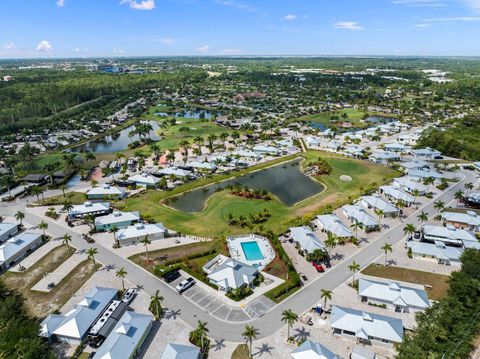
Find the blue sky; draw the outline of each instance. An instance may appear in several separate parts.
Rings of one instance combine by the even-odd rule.
[[[480,0],[106,0],[0,0],[0,58],[38,57],[144,56],[185,55],[450,55],[480,55]]]

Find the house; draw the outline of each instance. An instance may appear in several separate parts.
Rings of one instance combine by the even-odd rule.
[[[424,159],[432,159],[436,157],[441,155],[441,152],[430,148],[431,147],[425,147],[427,148],[415,149],[411,150],[411,153],[414,157]]]
[[[214,163],[206,162],[195,161],[191,161],[186,164],[186,167],[193,169],[197,171],[214,172],[217,168],[217,167]]]
[[[118,231],[116,238],[120,245],[129,245],[138,243],[146,237],[151,240],[163,239],[167,231],[164,226],[160,223],[152,224],[140,223],[132,225]]]
[[[414,197],[409,194],[408,194],[393,186],[381,186],[380,188],[380,192],[383,193],[386,198],[392,201],[393,200],[397,202],[397,203],[400,201],[404,203],[404,205],[408,207],[412,205],[415,201]]]
[[[206,273],[210,283],[214,284],[221,290],[226,292],[243,287],[251,286],[258,273],[258,268],[227,257],[220,254],[207,263],[203,268],[204,272]]]
[[[18,233],[18,225],[13,223],[1,222],[0,223],[0,243],[4,242],[13,236]]]
[[[119,187],[111,186],[109,184],[105,184],[100,187],[94,187],[90,189],[87,193],[87,198],[91,200],[100,199],[121,199],[125,197],[126,193],[124,189]]]
[[[428,169],[429,167],[428,163],[422,160],[411,160],[413,161],[404,162],[400,162],[399,165],[404,169],[407,174],[409,170],[419,170]]]
[[[379,225],[378,221],[369,213],[362,207],[357,205],[344,205],[342,208],[344,214],[352,224],[357,222],[363,225],[364,229],[367,231],[371,231],[377,229]]]
[[[408,176],[414,179],[422,181],[423,180],[427,178],[432,178],[437,181],[440,181],[444,176],[438,172],[428,169],[426,169],[414,170],[413,169],[408,171]]]
[[[462,229],[458,229],[450,225],[445,226],[447,227],[425,224],[423,227],[423,236],[425,240],[433,242],[438,241],[448,244],[468,246],[468,242],[480,243],[472,232]]]
[[[446,211],[441,213],[442,218],[445,224],[450,225],[454,227],[459,229],[463,229],[475,232],[480,232],[480,216],[476,212],[472,211],[466,211],[465,213],[459,212],[450,212]]]
[[[323,232],[330,233],[340,238],[348,238],[353,236],[353,234],[349,227],[348,227],[334,214],[327,214],[325,215],[318,215],[316,218],[315,223]]]
[[[95,286],[86,294],[85,298],[76,305],[75,308],[64,315],[50,314],[41,322],[40,336],[66,343],[74,345],[80,344],[85,338],[90,328],[97,318],[104,310],[111,301],[117,297],[117,289]]]
[[[29,174],[24,177],[23,176],[23,181],[27,182],[28,184],[35,185],[41,185],[47,182],[48,176],[49,175],[43,174]]]
[[[93,357],[93,359],[131,358],[133,359],[150,331],[152,324],[153,316],[148,314],[142,314],[131,311],[126,311],[103,343]]]
[[[376,280],[365,278],[359,278],[358,293],[362,302],[370,303],[374,305],[385,305],[387,309],[393,310],[396,312],[402,312],[406,313],[422,311],[431,306],[426,291],[423,289],[411,287],[397,282]]]
[[[403,341],[403,327],[402,320],[390,317],[334,305],[331,312],[330,326],[333,328],[333,333],[339,335],[355,337],[360,343],[369,345],[376,344],[381,344],[392,345]]]
[[[480,208],[480,192],[471,192],[465,196],[464,197],[464,203],[466,207],[476,208]]]
[[[321,344],[310,340],[305,340],[302,344],[293,351],[290,355],[293,359],[341,359],[341,357],[337,355],[332,352],[327,348]]]
[[[110,203],[106,202],[101,202],[93,203],[88,201],[81,205],[75,205],[68,213],[68,217],[71,219],[82,218],[88,215],[99,216],[108,214],[111,210],[110,207]]]
[[[0,271],[7,269],[13,266],[13,265],[33,251],[42,244],[42,237],[41,233],[28,232],[24,232],[8,239],[0,245]]]
[[[389,202],[378,196],[373,196],[367,195],[369,196],[362,196],[360,201],[362,205],[366,208],[371,209],[378,211],[382,211],[384,217],[395,217],[399,215],[399,209],[397,208]]]
[[[400,155],[391,152],[385,151],[382,152],[378,151],[380,152],[375,152],[370,155],[370,160],[375,163],[380,164],[387,164],[391,162],[398,161],[400,160]]]
[[[395,178],[393,181],[393,186],[407,192],[411,194],[417,191],[420,196],[421,196],[427,193],[427,186],[426,186],[407,176],[402,176],[404,177]]]
[[[177,344],[173,343],[168,343],[160,359],[200,359],[200,348],[190,345]]]
[[[411,241],[406,243],[410,249],[412,253],[413,258],[418,259],[436,259],[439,264],[458,266],[462,265],[461,264],[460,258],[463,253],[464,249],[459,247],[446,246],[444,242],[437,241],[433,243],[417,242]]]
[[[405,151],[410,148],[401,143],[389,143],[384,145],[384,150],[388,152],[393,152],[398,153],[405,152]]]
[[[131,176],[128,179],[128,181],[135,183],[136,186],[147,188],[155,188],[160,180],[160,178],[154,176],[146,173],[142,173],[142,174]]]
[[[323,251],[326,249],[323,243],[308,226],[303,226],[301,227],[291,227],[290,230],[292,238],[296,245],[298,245],[301,250],[305,253],[313,253],[316,249]]]
[[[125,228],[139,221],[140,221],[140,217],[139,212],[124,212],[115,210],[110,214],[103,216],[97,217],[95,220],[95,227],[97,231],[108,231],[115,227],[118,229]]]
[[[256,153],[260,154],[261,155],[279,155],[281,151],[277,148],[272,146],[260,145],[255,145],[252,150]]]
[[[308,136],[303,139],[305,143],[308,148],[317,147],[321,146],[320,145],[320,140],[317,138],[313,136]]]
[[[166,167],[156,172],[157,175],[164,176],[172,176],[181,178],[191,176],[193,175],[193,172],[187,170],[174,167]]]

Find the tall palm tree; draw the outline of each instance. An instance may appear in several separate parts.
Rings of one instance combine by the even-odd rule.
[[[19,210],[19,211],[16,212],[15,217],[16,220],[20,221],[20,225],[24,224],[23,223],[23,219],[25,218],[25,214],[24,212]]]
[[[385,243],[381,248],[384,252],[385,257],[384,264],[386,267],[387,265],[387,253],[393,251],[393,248],[391,244],[387,243]]]
[[[282,314],[281,321],[286,323],[287,325],[287,338],[290,338],[290,330],[294,323],[298,321],[298,315],[290,309],[283,311]]]
[[[91,259],[93,263],[93,268],[95,272],[96,270],[96,263],[95,256],[98,252],[97,248],[92,247],[88,249],[87,250],[87,255],[88,259]]]
[[[363,229],[363,224],[356,220],[351,224],[352,229],[354,229],[355,233],[355,237],[359,238],[358,237],[358,231],[359,229]]]
[[[428,220],[428,213],[427,213],[423,211],[417,216],[417,219],[422,223],[427,222]]]
[[[0,184],[2,187],[6,187],[10,198],[11,196],[12,198],[10,189],[13,181],[13,176],[9,175],[3,175],[0,179]],[[37,200],[39,200],[38,195],[37,196]],[[33,186],[32,189],[33,191]]]
[[[110,230],[110,231],[113,235],[114,237],[114,241],[117,246],[120,246],[120,244],[117,238],[116,234],[119,230],[119,228],[115,225],[113,225]]]
[[[201,346],[203,350],[204,348],[204,339],[207,334],[208,334],[209,330],[207,327],[207,322],[203,322],[199,320],[198,320],[197,324],[197,328],[195,330],[197,335],[200,337],[201,341]]]
[[[457,201],[457,207],[459,204],[460,200],[462,200],[464,196],[464,195],[463,191],[459,190],[454,193],[454,197]]]
[[[116,271],[116,277],[121,278],[122,286],[124,292],[125,290],[124,279],[127,274],[123,266]]]
[[[321,289],[321,297],[324,301],[324,311],[326,311],[327,300],[331,300],[333,292],[329,290],[323,289]]]
[[[67,188],[68,187],[64,184],[60,186],[60,188],[62,191],[63,197],[66,197],[66,192],[65,192]]]
[[[404,234],[407,235],[413,235],[413,234],[416,230],[414,225],[410,223],[408,224],[406,224],[403,230]]]
[[[443,210],[445,207],[445,203],[443,201],[439,200],[438,200],[434,202],[434,208],[438,210],[439,211]]]
[[[149,258],[148,245],[152,244],[151,243],[151,240],[147,237],[149,236],[144,236],[146,237],[139,242],[144,245],[145,249],[146,259],[147,263],[149,262]]]
[[[62,211],[67,212],[71,211],[73,208],[73,206],[71,202],[67,201],[66,200],[63,204]]]
[[[150,297],[150,303],[149,310],[154,314],[155,320],[159,320],[163,312],[162,303],[164,299],[164,297],[159,295],[159,290],[156,290],[155,294],[154,295]]]
[[[259,333],[258,329],[252,326],[250,326],[246,325],[245,328],[244,332],[242,334],[245,338],[247,343],[249,343],[249,352],[250,358],[252,355],[252,348],[253,340],[256,339],[259,334]]]
[[[63,244],[67,246],[68,253],[70,254],[70,246],[69,242],[73,241],[72,240],[71,234],[65,233],[62,238],[62,244]]]
[[[473,190],[474,186],[472,182],[469,182],[464,185],[465,189],[467,191],[467,195],[469,191]]]
[[[349,270],[353,273],[352,280],[352,286],[356,285],[355,284],[355,276],[356,272],[360,270],[360,265],[354,261],[352,261],[352,263],[348,266]]]
[[[384,211],[380,209],[376,209],[375,212],[375,213],[378,217],[378,219],[379,225],[381,222],[381,217],[382,219],[384,215]]]
[[[337,244],[337,236],[330,232],[329,233],[328,231],[326,240],[324,242],[325,248],[326,246],[328,256],[330,257],[330,253],[329,249],[333,249]]]
[[[46,223],[46,222],[42,220],[38,225],[37,227],[42,230],[44,238],[46,235],[46,229],[48,229],[48,223]]]
[[[418,207],[417,198],[420,194],[419,190],[417,189],[415,189],[411,192],[414,197],[414,202],[416,206],[417,209]]]
[[[42,187],[37,186],[32,186],[30,190],[31,194],[36,195],[37,199],[38,202],[40,200],[39,195],[40,197],[40,193],[41,195],[43,191],[41,188]]]

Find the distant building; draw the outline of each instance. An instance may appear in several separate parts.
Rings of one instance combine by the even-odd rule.
[[[82,218],[88,215],[98,216],[105,215],[111,212],[110,204],[106,202],[99,202],[93,203],[88,201],[81,205],[75,205],[68,213],[68,217],[72,219]]]
[[[323,231],[327,233],[331,233],[338,237],[343,238],[348,238],[353,236],[353,234],[349,227],[348,227],[334,214],[327,214],[325,215],[318,215],[315,221],[316,225]]]
[[[411,241],[407,242],[407,246],[411,249],[413,258],[424,260],[430,260],[435,259],[439,264],[456,266],[460,266],[461,264],[460,258],[464,251],[464,249],[460,247],[456,247],[446,246],[444,242],[437,241],[433,243],[417,242]]]
[[[404,192],[399,189],[394,187],[395,186],[381,186],[380,189],[381,193],[383,193],[386,198],[390,200],[393,200],[397,202],[401,201],[405,204],[404,205],[408,207],[412,205],[415,201],[414,197],[409,194]]]
[[[461,212],[451,212],[445,211],[441,213],[443,221],[444,219],[445,224],[450,225],[456,228],[468,230],[475,232],[480,232],[480,216],[476,212],[472,211],[466,211],[465,213]]]
[[[42,235],[39,233],[28,232],[24,232],[8,239],[2,244],[0,246],[0,271],[10,268],[27,255],[41,245],[42,241]]]
[[[318,249],[324,251],[325,249],[324,243],[317,237],[310,227],[306,226],[300,227],[291,227],[290,230],[292,238],[296,245],[298,245],[301,250],[305,253],[311,253]]]
[[[136,184],[136,186],[150,188],[155,188],[160,180],[160,178],[150,175],[146,173],[142,173],[144,174],[136,175],[132,176],[128,178],[128,181],[132,182]]]
[[[108,231],[115,227],[119,229],[125,228],[139,221],[140,221],[140,216],[138,212],[124,212],[116,210],[110,214],[103,216],[97,217],[95,220],[95,226],[98,231]]]
[[[425,224],[423,227],[423,235],[426,240],[433,242],[438,241],[443,242],[446,244],[450,244],[462,246],[462,245],[466,247],[469,246],[468,242],[477,243],[480,247],[480,243],[476,237],[472,232],[462,229],[458,229],[450,225],[445,226],[447,227]]]
[[[124,198],[126,194],[124,189],[123,188],[111,186],[107,184],[102,185],[104,186],[98,187],[94,187],[87,192],[87,198],[91,200],[98,199],[120,199]]]
[[[220,289],[226,292],[243,287],[251,286],[258,273],[258,268],[240,262],[222,255],[218,255],[206,264],[203,268],[210,282],[215,285]]]
[[[4,77],[3,75],[3,81],[7,81],[6,82],[14,80],[13,79],[13,77],[9,75],[5,75]]]
[[[130,245],[138,243],[146,237],[151,240],[163,239],[167,231],[164,226],[160,223],[152,224],[141,223],[137,223],[137,224],[129,226],[123,229],[119,230],[116,236],[117,240],[119,241],[120,245]]]
[[[365,208],[375,210],[379,210],[383,212],[383,217],[395,217],[399,215],[399,209],[397,208],[389,202],[382,198],[378,196],[367,196],[361,196],[361,203]]]
[[[0,243],[4,242],[13,236],[18,233],[18,225],[13,223],[1,222],[0,223]]]
[[[378,221],[369,213],[362,207],[357,205],[344,205],[342,208],[343,212],[352,224],[357,222],[362,224],[365,230],[370,231],[377,229],[379,225]]]
[[[436,150],[434,150],[428,147],[424,148],[411,150],[412,155],[417,158],[426,159],[431,159],[437,156],[441,156],[441,152]]]

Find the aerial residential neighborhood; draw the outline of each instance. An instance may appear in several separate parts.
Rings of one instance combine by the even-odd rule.
[[[269,1],[186,1],[130,0],[88,3],[74,0],[25,1],[1,3],[0,77],[0,358],[45,359],[270,359],[480,359],[480,64],[475,39],[480,33],[476,1],[433,0],[309,2]]]

